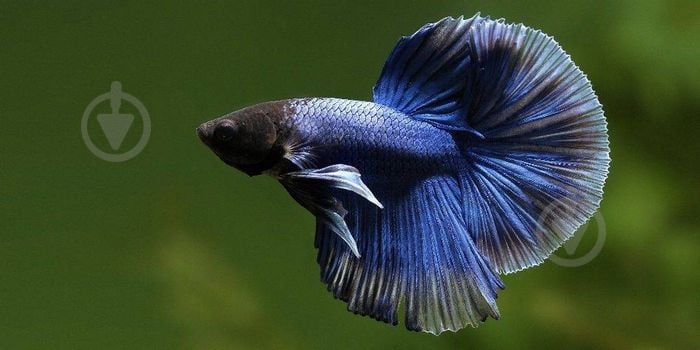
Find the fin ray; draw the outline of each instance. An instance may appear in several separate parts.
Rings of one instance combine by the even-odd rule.
[[[429,121],[439,127],[443,126],[466,130],[470,129],[461,116],[462,103],[460,102],[466,83],[465,75],[470,63],[468,53],[464,45],[467,41],[469,30],[483,19],[478,14],[468,19],[447,17],[436,23],[427,24],[411,36],[402,38],[391,53],[373,90],[374,101],[379,104],[389,106],[417,119]]]
[[[473,27],[469,34],[470,60],[480,63],[469,70],[467,123],[484,135],[485,141],[466,152],[467,161],[460,180],[465,198],[465,214],[470,233],[481,250],[500,272],[514,272],[540,263],[567,239],[593,214],[600,202],[609,161],[606,122],[600,105],[587,78],[550,36],[519,24],[507,24],[501,21],[483,21]]]
[[[468,233],[463,219],[457,179],[445,177],[436,177],[422,181],[410,189],[393,187],[379,192],[391,205],[382,210],[358,199],[346,198],[341,199],[348,207],[349,213],[346,219],[350,230],[357,239],[362,259],[354,259],[345,246],[322,223],[317,226],[316,243],[322,279],[334,296],[347,302],[348,310],[396,325],[399,304],[405,303],[406,328],[438,334],[446,330],[455,331],[468,325],[476,326],[488,317],[499,318],[495,302],[497,289],[503,288],[503,284],[488,263],[481,255]]]
[[[415,119],[427,122],[452,133],[463,132],[470,136],[468,144],[455,137],[464,157],[458,178],[463,202],[463,212],[470,235],[498,272],[514,272],[540,263],[568,238],[589,218],[598,207],[610,160],[605,116],[589,81],[554,39],[540,31],[521,25],[477,16],[467,19],[450,17],[423,27],[411,36],[402,38],[392,52],[374,89],[374,102],[394,108]]]

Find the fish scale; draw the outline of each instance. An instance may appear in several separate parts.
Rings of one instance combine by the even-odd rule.
[[[397,174],[428,175],[448,171],[449,167],[459,155],[459,151],[451,141],[452,137],[449,133],[424,122],[417,121],[391,108],[370,102],[331,98],[295,99],[289,102],[290,119],[288,126],[298,131],[305,140],[309,141],[312,152],[318,153],[323,161],[318,167],[339,163],[352,164],[370,181],[383,181],[385,177]]]

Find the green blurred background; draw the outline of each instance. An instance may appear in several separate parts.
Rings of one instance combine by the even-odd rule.
[[[517,3],[498,1],[343,1],[281,2],[251,0],[167,5],[163,2],[3,2],[0,6],[0,163],[0,349],[356,349],[427,349],[526,347],[587,348],[694,348],[700,343],[699,217],[698,150],[700,127],[700,6],[697,1],[532,1]],[[601,210],[607,233],[604,250],[584,267],[568,268],[549,263],[504,278],[507,287],[498,300],[503,319],[438,337],[410,332],[346,312],[344,303],[333,299],[320,282],[313,244],[314,218],[293,202],[275,181],[266,177],[250,178],[226,166],[198,142],[193,129],[201,122],[255,102],[301,96],[333,96],[367,100],[386,56],[400,36],[447,15],[471,15],[476,12],[534,26],[554,36],[592,80],[608,117],[613,161]],[[122,163],[105,162],[88,151],[81,138],[80,123],[84,109],[97,96],[108,91],[113,80],[121,81],[124,91],[139,98],[151,113],[152,133],[149,144],[138,157]],[[592,246],[599,232],[590,225],[577,252]],[[94,121],[89,130],[98,148],[110,149]],[[135,123],[121,149],[135,145],[142,124]],[[109,103],[102,103],[94,114],[109,112]],[[126,103],[121,111],[135,113]]]

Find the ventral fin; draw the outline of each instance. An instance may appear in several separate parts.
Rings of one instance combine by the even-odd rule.
[[[424,26],[411,36],[403,37],[396,45],[385,64],[380,77],[373,90],[374,102],[394,108],[416,119],[428,122],[438,127],[455,132],[465,132],[483,140],[483,135],[467,123],[465,104],[466,77],[471,64],[468,45],[469,32],[473,27],[486,19],[477,15],[468,19],[447,17],[436,23],[431,23]]]
[[[347,212],[340,201],[333,195],[334,190],[342,190],[352,192],[362,197],[379,208],[384,208],[368,187],[362,182],[359,171],[350,165],[337,164],[320,169],[305,169],[284,174],[280,176],[280,181],[293,198],[313,214],[324,224],[347,244],[356,257],[361,257],[357,245],[344,219]]]

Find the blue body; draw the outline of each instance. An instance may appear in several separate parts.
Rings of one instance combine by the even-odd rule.
[[[315,166],[319,168],[334,164],[348,164],[358,169],[362,175],[364,182],[368,184],[395,183],[398,176],[415,181],[433,175],[441,175],[455,170],[456,163],[462,158],[451,133],[425,122],[416,120],[392,108],[369,102],[332,98],[291,99],[289,103],[289,127],[298,131],[300,138],[308,142],[308,146],[316,156]],[[373,188],[373,191],[381,191],[381,188]]]

